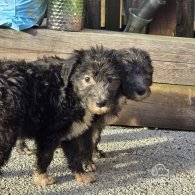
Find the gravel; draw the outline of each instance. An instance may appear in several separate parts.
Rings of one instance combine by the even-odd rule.
[[[0,177],[0,195],[56,195],[65,194],[70,195],[87,194],[91,195],[95,194],[110,195],[167,195],[195,195],[195,132],[184,131],[161,130],[142,128],[130,128],[115,126],[108,126],[103,132],[100,148],[106,152],[108,158],[95,160],[99,170],[95,174],[97,178],[97,182],[90,184],[78,184],[74,179],[70,171],[67,167],[67,163],[63,156],[61,149],[57,149],[52,163],[49,168],[49,173],[57,177],[57,184],[43,187],[32,184],[32,164],[35,156],[21,155],[14,149],[7,165],[3,167],[2,172],[3,173]],[[33,147],[33,141],[28,141],[28,146]]]

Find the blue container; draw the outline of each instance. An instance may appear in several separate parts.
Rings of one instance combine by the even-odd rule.
[[[47,0],[0,0],[0,25],[8,27],[14,29],[18,31],[25,29],[27,29],[33,26],[38,26],[41,22],[45,14],[47,6]]]

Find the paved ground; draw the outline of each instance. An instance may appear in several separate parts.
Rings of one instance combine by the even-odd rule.
[[[44,195],[54,195],[65,194],[70,195],[87,194],[91,195],[95,194],[110,195],[158,195],[195,195],[195,132],[182,132],[162,130],[133,129],[113,126],[115,127],[107,127],[103,133],[102,142],[99,147],[107,152],[108,158],[99,160],[95,160],[99,168],[96,174],[98,180],[95,184],[81,185],[76,183],[66,165],[66,162],[63,158],[62,152],[59,148],[55,154],[55,158],[50,167],[49,172],[54,174],[58,179],[58,184],[45,187],[40,187],[32,184],[31,175],[31,166],[34,156],[21,156],[14,150],[11,158],[7,166],[3,168],[3,176],[0,177],[0,195],[10,194],[11,195]],[[32,142],[28,143],[32,146]]]

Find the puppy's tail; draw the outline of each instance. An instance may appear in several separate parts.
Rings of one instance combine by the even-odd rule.
[[[8,128],[4,128],[0,127],[0,168],[7,162],[10,156],[12,149],[14,146],[16,142],[16,134],[13,130]]]

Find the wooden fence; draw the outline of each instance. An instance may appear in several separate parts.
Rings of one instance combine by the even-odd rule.
[[[159,9],[155,15],[152,22],[148,26],[145,32],[149,34],[160,35],[174,36],[187,37],[193,37],[194,8],[194,0],[188,0],[184,1],[180,0],[167,0],[166,5]],[[129,8],[138,8],[143,0],[86,0],[86,4],[85,27],[87,28],[94,29],[98,29],[102,28],[107,30],[122,31],[128,19]]]

